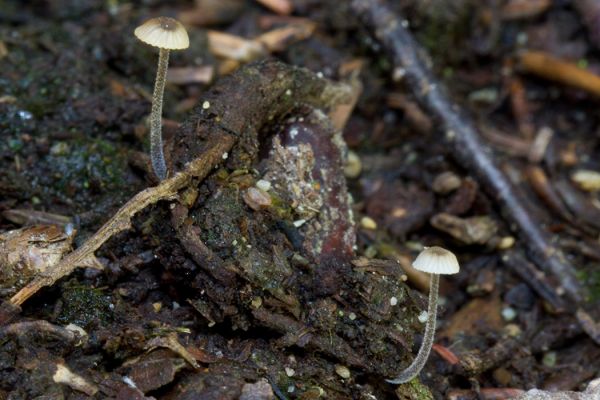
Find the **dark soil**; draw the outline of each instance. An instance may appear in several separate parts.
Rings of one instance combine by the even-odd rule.
[[[135,194],[158,183],[149,164],[148,122],[158,52],[134,38],[133,29],[147,19],[164,14],[188,21],[191,48],[171,53],[170,67],[213,68],[215,77],[204,82],[167,83],[163,109],[163,134],[171,176],[209,152],[214,142],[232,140],[233,146],[204,179],[193,178],[175,197],[152,204],[132,218],[132,227],[116,234],[95,252],[102,269],[83,267],[35,294],[0,329],[0,399],[272,399],[348,399],[511,398],[528,389],[583,390],[600,372],[600,230],[599,182],[578,183],[577,171],[600,171],[599,103],[594,89],[562,82],[549,73],[524,71],[522,54],[536,50],[593,73],[600,72],[599,7],[585,1],[390,1],[390,16],[409,23],[410,32],[426,52],[438,85],[445,87],[457,111],[471,117],[486,146],[480,149],[507,177],[525,210],[548,239],[548,255],[541,256],[511,213],[515,212],[475,166],[465,162],[470,150],[456,149],[444,122],[403,78],[404,70],[351,2],[293,0],[293,17],[279,16],[255,1],[95,1],[0,1],[0,293],[6,310],[12,296],[37,274],[10,261],[37,255],[52,267],[64,253],[80,246]],[[442,278],[435,347],[419,379],[398,387],[385,383],[413,360],[423,335],[422,311],[427,309],[428,276],[411,268],[411,262],[424,246],[440,245],[456,253],[461,265],[460,274]],[[288,40],[280,49],[237,64],[216,56],[207,31],[216,30],[251,39],[275,28],[314,22],[316,31],[303,40]],[[544,265],[555,254],[576,279],[577,295],[563,287],[558,269]],[[362,90],[353,109],[350,98],[360,83]],[[64,366],[78,377],[61,374]]]

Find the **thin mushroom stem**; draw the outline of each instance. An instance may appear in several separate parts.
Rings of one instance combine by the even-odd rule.
[[[408,382],[417,376],[424,366],[429,356],[435,336],[436,320],[438,295],[439,281],[439,274],[431,274],[430,283],[429,301],[428,306],[428,316],[426,324],[424,336],[418,353],[411,364],[394,379],[385,381],[394,384],[400,384]]]
[[[162,104],[169,58],[169,49],[160,48],[159,54],[157,74],[154,88],[150,121],[150,146],[151,160],[154,172],[161,181],[167,177],[167,169],[164,156],[162,137]]]

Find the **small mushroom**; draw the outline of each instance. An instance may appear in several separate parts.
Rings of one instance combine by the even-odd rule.
[[[158,67],[153,95],[152,107],[150,121],[151,149],[151,160],[154,172],[161,181],[167,177],[167,169],[164,156],[161,131],[162,109],[162,103],[170,50],[179,50],[189,48],[189,38],[185,29],[181,23],[173,18],[165,17],[157,17],[147,21],[135,29],[134,33],[137,38],[150,45],[159,48],[159,54]]]
[[[443,248],[436,246],[425,248],[418,256],[413,263],[413,267],[418,270],[425,272],[430,273],[430,286],[427,321],[424,336],[418,353],[412,363],[395,378],[386,381],[393,384],[399,384],[408,382],[417,376],[427,361],[433,342],[435,334],[439,282],[439,274],[454,274],[458,273],[460,268],[456,256],[451,252]]]

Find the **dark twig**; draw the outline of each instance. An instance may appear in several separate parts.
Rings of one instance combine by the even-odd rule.
[[[253,312],[254,317],[263,325],[282,333],[286,334],[287,342],[293,342],[288,344],[298,344],[303,343],[301,347],[306,346],[338,359],[351,366],[359,366],[368,368],[369,364],[343,339],[336,334],[332,334],[328,337],[321,336],[318,332],[312,331],[303,323],[285,315],[276,314],[261,308]]]
[[[548,282],[546,277],[538,269],[522,256],[515,251],[509,251],[502,256],[502,263],[509,268],[531,287],[536,293],[553,307],[555,312],[560,312],[566,310],[566,305],[564,301],[556,292],[553,286]]]
[[[483,184],[489,194],[497,199],[506,218],[517,226],[534,262],[541,268],[554,274],[572,299],[578,302],[582,297],[581,287],[574,275],[572,268],[566,263],[563,255],[551,242],[549,235],[540,228],[540,223],[532,218],[523,201],[515,188],[496,164],[490,150],[482,141],[470,119],[461,113],[459,107],[452,103],[421,57],[423,52],[406,27],[407,21],[393,12],[380,0],[353,0],[352,7],[356,14],[361,16],[390,55],[395,65],[395,76],[403,76],[421,104],[431,112],[443,126],[446,138],[453,146],[457,161],[466,169],[473,172]]]
[[[515,339],[509,337],[504,340],[498,341],[495,345],[483,352],[477,350],[459,355],[460,361],[458,368],[461,372],[468,376],[474,376],[480,374],[493,368],[510,358],[515,356],[515,352],[520,348],[520,343]]]
[[[199,229],[188,220],[188,208],[180,204],[176,204],[171,211],[171,224],[176,232],[177,238],[185,250],[198,265],[209,273],[216,279],[222,283],[231,285],[235,277],[235,273],[226,268],[224,261],[204,244],[200,238]]]

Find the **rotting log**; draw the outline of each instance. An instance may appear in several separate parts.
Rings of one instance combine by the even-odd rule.
[[[133,216],[150,205],[162,200],[171,199],[193,181],[200,181],[218,165],[222,163],[236,142],[242,148],[256,146],[256,143],[247,143],[245,138],[257,138],[250,132],[256,132],[276,116],[282,116],[298,104],[309,104],[319,107],[331,107],[348,99],[350,94],[346,85],[335,84],[318,77],[305,69],[291,67],[277,61],[266,61],[253,64],[222,80],[211,89],[201,104],[183,126],[178,136],[177,150],[171,158],[177,160],[175,174],[158,185],[144,190],[136,195],[122,207],[91,237],[80,247],[63,258],[59,264],[46,274],[38,276],[12,297],[9,302],[17,306],[21,304],[43,287],[52,285],[59,279],[72,273],[76,268],[85,264],[104,243],[116,234],[130,228]],[[221,93],[236,93],[233,99]]]
[[[170,202],[170,226],[164,223],[164,209],[149,211],[158,216],[161,232],[176,234],[159,236],[162,244],[154,251],[171,280],[169,284],[181,289],[180,304],[190,303],[199,314],[198,321],[211,327],[218,323],[226,324],[242,338],[248,328],[267,329],[279,338],[272,343],[286,347],[305,347],[326,364],[331,357],[360,372],[385,377],[393,376],[400,364],[409,362],[412,354],[407,349],[414,338],[413,330],[420,327],[416,310],[406,287],[400,280],[388,279],[382,274],[352,267],[354,234],[342,166],[343,146],[339,133],[326,116],[328,111],[352,97],[350,86],[330,82],[306,70],[271,61],[248,65],[216,84],[207,94],[178,132],[173,145],[174,175],[155,187],[144,190],[127,203],[94,235],[80,247],[62,260],[53,274],[37,278],[13,297],[9,305],[19,305],[41,288],[69,274],[113,236],[137,224],[134,215],[162,199]],[[273,181],[274,208],[257,211],[244,204],[244,190],[253,187],[258,176],[256,170]],[[174,248],[191,258],[193,275],[177,274],[183,269],[169,258]],[[328,389],[344,393],[354,390],[337,381]],[[229,234],[237,228],[246,240],[230,240]],[[282,366],[274,362],[272,376]]]

